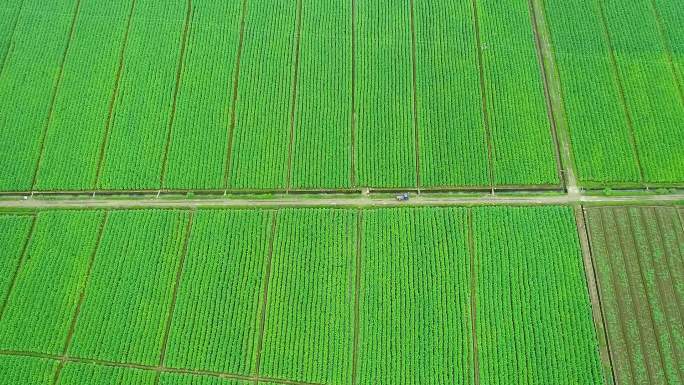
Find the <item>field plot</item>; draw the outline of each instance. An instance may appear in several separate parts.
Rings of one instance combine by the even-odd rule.
[[[678,78],[678,86],[680,95],[682,95],[684,84],[684,14],[679,3],[668,0],[654,0],[656,15],[659,26],[666,37],[666,47],[670,52],[671,56]]]
[[[0,319],[0,370],[9,378],[26,378],[38,384],[45,377],[59,384],[127,382],[134,384],[241,384],[246,381],[279,384],[508,384],[513,377],[518,384],[602,384],[602,376],[572,210],[567,207],[530,207],[229,210],[178,210],[39,211],[27,251],[27,258],[9,295],[8,309]],[[0,249],[17,248],[27,239],[32,216],[0,215],[8,233],[15,228],[16,237],[0,238]],[[62,239],[49,248],[54,228],[60,228]],[[667,247],[675,247],[677,239],[667,236]]]
[[[0,359],[0,385],[30,384],[33,385],[48,385],[53,384],[53,377],[58,365],[57,361],[40,358],[28,357],[22,357],[2,356]]]
[[[97,189],[122,190],[159,189],[165,148],[167,142],[171,115],[177,83],[177,73],[181,60],[184,30],[187,26],[188,2],[183,0],[164,2],[152,0],[136,0],[124,57],[123,68],[113,108],[111,121],[106,129],[105,148],[98,170]],[[159,39],[150,39],[150,36],[164,36]]]
[[[133,4],[132,0],[114,2],[105,0],[81,0],[78,16],[75,22],[74,31],[64,61],[62,79],[56,92],[53,111],[45,129],[44,147],[38,159],[37,172],[32,189],[41,190],[84,190],[94,188],[96,175],[110,110],[112,95],[114,91],[121,53]]]
[[[421,186],[429,187],[460,186],[488,187],[491,183],[487,136],[484,126],[483,111],[484,106],[481,93],[477,43],[473,8],[471,2],[466,1],[449,4],[439,0],[415,1],[417,113],[420,149],[420,166]]]
[[[414,130],[412,76],[410,6],[408,1],[380,0],[382,1],[356,1],[355,24],[355,70],[356,74],[355,95],[355,103],[357,142],[356,158],[358,185],[378,187],[411,187],[416,185],[415,143]]]
[[[55,89],[59,82],[61,67],[70,36],[70,29],[76,15],[76,0],[58,0],[46,2],[39,0],[25,0],[19,14],[15,30],[10,32],[12,49],[7,51],[0,72],[0,161],[0,191],[26,191],[31,189],[32,180],[42,145],[42,138],[52,108]]]
[[[162,187],[168,189],[223,189],[228,143],[228,133],[230,125],[232,95],[239,42],[242,13],[242,1],[223,1],[193,0],[185,55],[179,82],[176,109],[171,128],[171,133]]]
[[[586,209],[592,251],[597,277],[615,380],[620,384],[681,384],[684,379],[684,258],[684,230],[676,208],[631,207],[627,208],[590,208]]]
[[[476,0],[481,38],[481,50],[486,102],[488,110],[488,125],[491,135],[493,179],[495,185],[556,185],[560,183],[551,128],[546,108],[538,54],[536,50],[529,6],[527,1],[502,2],[494,0]]]
[[[231,188],[240,189],[283,189],[286,185],[288,161],[288,151],[290,139],[292,98],[296,38],[295,34],[298,14],[298,1],[282,0],[249,1],[245,22],[243,50],[240,59],[240,77],[238,81],[237,103],[235,113],[235,126],[231,133],[231,144],[227,185]]]
[[[294,112],[294,117],[289,184],[293,189],[341,189],[351,187],[352,157],[352,95],[351,78],[352,66],[351,41],[352,37],[351,30],[352,23],[351,0],[302,0],[302,7],[299,58],[297,72],[296,105]]]
[[[14,283],[14,279],[17,269],[21,264],[24,257],[25,250],[28,239],[32,234],[35,219],[31,216],[21,215],[23,216],[6,216],[2,215],[0,219],[0,253],[0,297],[3,301],[0,310],[4,309],[10,288]]]
[[[3,1],[0,5],[0,71],[2,71],[7,53],[11,46],[11,42],[15,29],[21,7],[21,2],[15,1]]]
[[[582,1],[581,5],[547,1],[546,5],[555,53],[558,62],[574,155],[581,184],[590,187],[612,186],[679,185],[684,181],[684,135],[679,127],[684,126],[684,101],[676,71],[676,62],[671,61],[681,47],[676,37],[677,23],[671,20],[681,19],[681,6],[676,10],[667,9],[666,5],[660,6],[670,22],[664,23],[658,19],[653,0],[640,0],[628,3],[612,1]],[[579,39],[575,31],[585,38]]]

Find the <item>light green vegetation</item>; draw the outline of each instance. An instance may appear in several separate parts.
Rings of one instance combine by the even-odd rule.
[[[634,0],[627,5],[615,0],[604,0],[604,7],[607,25],[616,59],[617,71],[620,77],[625,99],[631,118],[634,137],[646,182],[682,182],[684,173],[684,136],[681,129],[684,125],[684,101],[678,92],[676,78],[670,64],[662,38],[658,32],[657,22],[653,10],[651,0]]]
[[[95,249],[100,226],[103,220],[104,212],[70,211],[48,211],[39,213],[32,238],[27,250],[26,259],[17,275],[17,283],[8,299],[6,308],[0,323],[0,348],[11,350],[61,354],[63,349],[80,295],[85,285],[86,272]]]
[[[180,211],[136,210],[130,211],[115,211],[110,213],[105,231],[96,254],[93,268],[86,290],[85,300],[78,318],[72,344],[67,353],[77,357],[89,357],[121,362],[131,362],[154,365],[158,363],[165,326],[187,226],[188,213]]]
[[[63,77],[56,95],[54,111],[46,129],[46,136],[34,186],[35,190],[85,190],[94,188],[96,175],[110,110],[126,27],[132,4],[131,0],[120,1],[98,0],[82,0],[73,36],[64,63]]]
[[[23,251],[32,226],[33,217],[25,215],[2,215],[0,218],[0,301],[5,299],[12,283],[12,278],[19,266]]]
[[[241,60],[241,72],[239,81],[236,111],[236,124],[234,128],[228,182],[229,187],[239,189],[281,189],[285,187],[288,163],[288,146],[290,139],[292,77],[294,64],[295,30],[297,18],[297,1],[287,0],[249,1],[245,23],[244,44]]]
[[[413,110],[412,69],[410,12],[409,1],[380,0],[376,1],[356,1],[356,7],[355,60],[356,70],[355,101],[357,141],[356,146],[356,158],[358,185],[374,187],[410,187],[416,185],[415,140]]]
[[[137,369],[116,367],[77,363],[67,363],[60,373],[59,378],[58,385],[81,385],[85,384],[92,385],[110,385],[114,384],[129,385],[154,385],[155,372]]]
[[[53,377],[58,364],[57,361],[38,358],[28,357],[0,356],[0,385],[15,385],[19,384],[42,385],[48,385],[52,384]]]
[[[574,218],[568,207],[538,207],[522,208],[492,207],[473,209],[474,256],[477,275],[477,330],[481,383],[505,385],[513,382],[519,384],[603,384],[603,380],[580,252]]]
[[[299,209],[278,211],[266,314],[260,374],[270,377],[285,378],[300,381],[338,385],[348,384],[351,378],[352,358],[354,288],[356,269],[356,212],[351,210]]]
[[[295,123],[293,134],[291,176],[291,188],[336,189],[351,187],[351,137],[352,102],[351,87],[352,57],[351,52],[351,0],[303,0],[296,100]]]
[[[524,0],[504,2],[493,0],[477,0],[484,72],[485,92],[492,142],[492,163],[495,185],[551,185],[560,183],[558,174],[550,125],[544,100],[543,86],[528,2]]]
[[[121,190],[159,189],[160,184],[163,157],[167,140],[179,62],[187,9],[187,2],[182,0],[164,1],[150,0],[137,0],[130,29],[124,57],[123,69],[109,127],[104,156],[101,162],[100,178],[97,183],[98,189]]]
[[[480,90],[480,79],[472,4],[469,0],[448,4],[440,0],[415,1],[416,32],[417,104],[420,151],[420,164],[421,186],[426,187],[461,186],[486,186],[490,184],[489,175],[488,150],[483,120],[483,103]]]
[[[596,0],[581,0],[574,2],[545,1],[545,7],[550,24],[555,58],[559,69],[565,108],[570,131],[571,141],[577,175],[581,183],[623,183],[640,181],[640,172],[633,146],[631,133],[620,97],[620,90],[616,80],[611,59],[610,47],[606,40],[599,7]]]
[[[169,147],[163,188],[174,189],[222,189],[225,172],[234,78],[234,70],[236,66],[242,8],[242,0],[227,1],[193,0],[185,56],[179,86],[176,110]]]
[[[42,144],[42,137],[51,107],[52,98],[59,76],[60,68],[69,36],[69,32],[76,7],[76,0],[56,0],[47,2],[40,0],[25,0],[10,44],[12,48],[6,55],[0,75],[0,144],[0,191],[26,191],[30,190]]]
[[[384,209],[363,211],[361,262],[359,384],[473,384],[473,349],[470,302],[470,264],[468,248],[466,209]]]
[[[273,213],[266,211],[218,211],[199,211],[194,219],[182,277],[180,283],[169,340],[165,364],[171,367],[229,372],[246,375],[253,374],[259,322],[257,316],[261,305],[264,270]]]

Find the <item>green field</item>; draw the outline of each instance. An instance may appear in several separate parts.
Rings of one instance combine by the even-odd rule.
[[[565,207],[483,207],[479,208],[212,210],[52,210],[23,215],[0,214],[5,234],[0,249],[9,251],[3,265],[13,279],[5,285],[5,300],[0,315],[0,384],[23,377],[37,383],[42,377],[64,383],[113,381],[149,384],[159,375],[163,381],[193,384],[203,376],[265,381],[327,384],[460,383],[507,383],[511,377],[521,384],[547,384],[570,378],[573,383],[603,383],[572,210]],[[180,370],[188,374],[184,380],[170,375]],[[52,236],[58,231],[61,235],[56,243]]]

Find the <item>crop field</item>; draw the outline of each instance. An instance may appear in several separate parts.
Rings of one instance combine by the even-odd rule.
[[[603,380],[572,209],[552,206],[532,208],[512,207],[385,209],[171,210],[50,210],[29,214],[1,214],[3,263],[11,282],[5,283],[0,318],[0,384],[24,382],[75,383],[218,383],[219,379],[301,384],[492,383],[548,384],[571,378],[573,383],[602,384]]]
[[[577,2],[546,1],[545,5],[551,29],[552,45],[560,74],[563,95],[578,176],[582,184],[589,186],[632,186],[681,184],[684,180],[684,136],[681,129],[684,125],[684,100],[682,70],[684,39],[681,32],[684,19],[684,11],[677,1],[638,0],[627,2],[612,0],[584,0]]]
[[[561,189],[560,167],[540,70],[542,61],[529,2],[518,0],[509,5],[487,0],[448,4],[442,1],[379,1],[245,0],[221,2],[198,0],[151,1],[57,0],[47,5],[37,0],[5,0],[0,7],[3,16],[0,26],[0,192],[157,191],[357,191],[361,189]]]
[[[684,379],[684,276],[684,228],[681,221],[682,209],[659,207],[591,208],[586,211],[591,243],[592,256],[594,260],[614,378],[617,384],[681,384]]]

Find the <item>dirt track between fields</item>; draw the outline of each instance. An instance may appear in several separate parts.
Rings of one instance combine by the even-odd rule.
[[[74,208],[192,208],[196,207],[219,208],[272,207],[402,207],[437,206],[492,205],[557,205],[580,204],[604,204],[608,205],[623,204],[672,204],[684,202],[684,194],[616,196],[592,196],[577,194],[538,196],[484,195],[480,196],[416,196],[405,202],[400,202],[391,196],[385,197],[354,196],[346,197],[277,197],[268,199],[234,198],[220,199],[216,198],[178,199],[149,197],[116,199],[96,198],[89,199],[77,198],[51,199],[8,199],[0,200],[0,208],[11,209]]]

